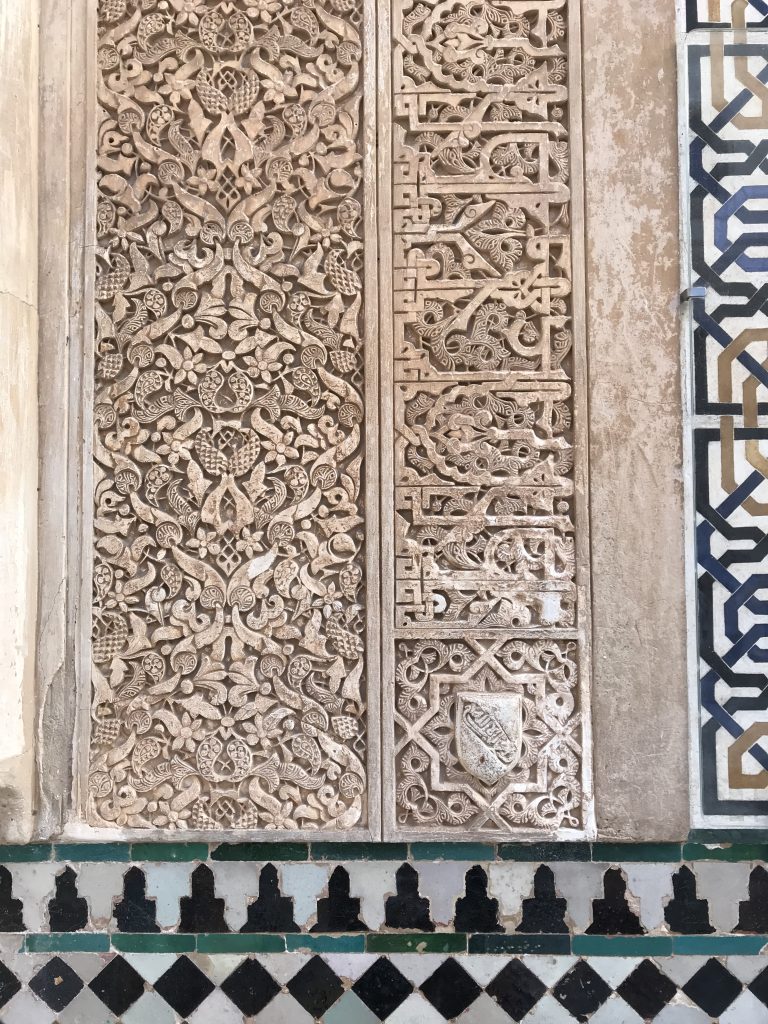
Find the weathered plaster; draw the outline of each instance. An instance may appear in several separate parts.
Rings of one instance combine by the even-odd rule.
[[[624,840],[681,838],[688,829],[685,637],[678,259],[678,180],[675,9],[673,0],[591,0],[583,5],[585,158],[590,406],[590,445],[594,650],[593,700],[598,828],[603,836]]]
[[[0,840],[24,841],[31,834],[34,775],[32,734],[36,594],[37,430],[37,35],[37,3],[32,0],[6,0],[0,7],[0,208],[2,244],[0,248],[0,537],[0,638],[4,671],[0,694]]]

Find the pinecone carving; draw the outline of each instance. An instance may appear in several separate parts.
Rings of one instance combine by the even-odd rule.
[[[331,619],[327,621],[326,630],[330,643],[343,658],[350,660],[355,660],[361,656],[364,651],[359,637],[340,626],[337,621]]]

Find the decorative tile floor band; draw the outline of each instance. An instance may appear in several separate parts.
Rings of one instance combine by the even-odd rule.
[[[768,608],[762,596],[766,578],[761,566],[768,543],[768,462],[768,394],[768,306],[768,261],[765,257],[768,135],[768,37],[758,31],[697,33],[689,37],[687,49],[689,132],[690,256],[689,285],[692,289],[693,455],[695,481],[699,679],[695,702],[699,704],[700,798],[693,809],[697,824],[758,823],[768,810]]]

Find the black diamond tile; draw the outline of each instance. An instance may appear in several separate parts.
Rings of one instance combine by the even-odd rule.
[[[288,982],[287,987],[290,993],[308,1013],[314,1017],[321,1017],[339,998],[343,992],[343,986],[334,972],[319,956],[315,956]]]
[[[169,1005],[182,1017],[188,1016],[208,997],[215,987],[211,981],[195,965],[187,956],[181,956],[154,984],[154,988]]]
[[[29,988],[54,1011],[58,1012],[64,1009],[84,987],[84,983],[76,973],[62,960],[58,957],[54,957],[29,981]]]
[[[497,1000],[504,1011],[516,1021],[520,1022],[546,992],[546,985],[518,959],[512,959],[486,988],[487,993]]]
[[[4,963],[0,962],[0,1008],[6,1004],[21,988],[21,984],[16,977]]]
[[[560,980],[552,993],[561,1005],[578,1021],[585,1022],[611,995],[611,988],[594,970],[588,963],[582,960],[575,964]]]
[[[748,987],[752,994],[765,1005],[768,1006],[768,966],[762,972],[755,977]]]
[[[104,1004],[117,1016],[121,1016],[143,993],[145,989],[144,979],[129,963],[120,956],[116,956],[110,962],[88,985]]]
[[[736,998],[742,990],[742,984],[717,960],[711,957],[692,977],[683,988],[683,992],[706,1013],[713,1017],[718,1017]]]
[[[281,989],[264,967],[253,959],[247,959],[219,986],[245,1016],[254,1016],[267,1006]]]
[[[675,995],[678,988],[657,966],[653,961],[645,959],[619,986],[617,992],[644,1020],[654,1018]]]
[[[383,1021],[397,1009],[413,990],[413,986],[387,958],[382,957],[373,964],[358,980],[353,986],[353,990],[366,1006]]]
[[[422,992],[431,1004],[447,1019],[452,1019],[460,1014],[478,998],[481,989],[470,975],[453,959],[449,957],[420,987]]]

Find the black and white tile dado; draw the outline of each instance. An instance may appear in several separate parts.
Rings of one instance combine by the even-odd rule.
[[[574,1021],[614,1024],[768,1023],[768,871],[768,845],[724,844],[550,845],[523,848],[449,844],[411,845],[255,844],[209,848],[203,844],[84,844],[0,849],[0,1024],[377,1024],[439,1024],[445,1020],[469,1024],[567,1024]]]
[[[219,954],[78,954],[12,956],[5,953],[0,971],[0,1021],[4,1024],[248,1024],[378,1024],[441,1024],[447,1020],[468,1024],[564,1024],[587,1021],[597,1024],[631,1024],[647,1020],[667,1024],[719,1021],[736,1024],[768,1021],[768,964],[764,958],[681,957],[658,961],[648,958],[505,957],[477,955],[399,954],[387,957],[368,954],[265,954],[254,957]]]

